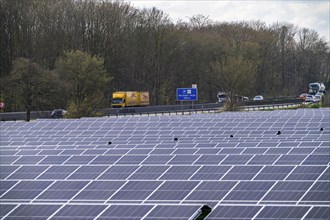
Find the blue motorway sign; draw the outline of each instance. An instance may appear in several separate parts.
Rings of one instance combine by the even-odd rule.
[[[176,93],[176,97],[178,101],[197,101],[198,99],[198,93],[197,88],[177,88]]]

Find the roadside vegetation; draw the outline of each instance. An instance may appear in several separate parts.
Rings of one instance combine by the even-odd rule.
[[[323,96],[322,99],[322,107],[330,107],[330,94],[327,94]]]

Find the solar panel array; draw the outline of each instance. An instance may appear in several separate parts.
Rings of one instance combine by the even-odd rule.
[[[138,116],[68,119],[59,120],[45,119],[28,122],[1,122],[0,159],[0,219],[128,219],[192,219],[197,216],[203,204],[213,208],[207,219],[330,219],[330,108],[252,112],[228,112],[217,114],[204,114],[157,116]]]

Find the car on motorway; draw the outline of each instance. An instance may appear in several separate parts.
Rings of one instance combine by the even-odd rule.
[[[315,96],[313,95],[308,95],[305,100],[305,102],[310,103],[316,102],[315,101]]]
[[[315,96],[318,95],[322,96],[321,97],[325,95],[323,94],[325,93],[319,92],[315,94]]]
[[[263,96],[259,95],[256,96],[252,99],[255,101],[259,101],[264,100]]]
[[[314,102],[321,102],[322,98],[322,96],[320,95],[315,95],[314,98]]]
[[[307,93],[303,93],[299,95],[299,98],[305,100],[307,99],[305,98],[309,95]]]
[[[51,118],[63,118],[64,116],[67,112],[66,110],[62,109],[55,109],[51,114]]]
[[[249,101],[249,98],[247,96],[243,96],[241,97],[242,101]]]

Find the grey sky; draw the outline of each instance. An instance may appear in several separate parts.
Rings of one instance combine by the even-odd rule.
[[[316,31],[328,42],[330,42],[330,0],[317,0],[313,1],[305,0],[274,0],[234,0],[230,1],[220,0],[207,1],[197,0],[142,0],[126,0],[126,2],[130,2],[134,7],[141,8],[150,8],[155,7],[161,10],[168,15],[175,22],[179,19],[186,21],[194,15],[201,14],[207,16],[214,21],[244,21],[259,20],[265,22],[268,26],[276,22],[286,22],[291,23],[300,28],[308,28]]]

